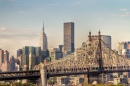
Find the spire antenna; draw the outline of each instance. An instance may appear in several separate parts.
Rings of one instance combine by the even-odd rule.
[[[42,29],[44,33],[44,19],[43,21],[43,28]]]

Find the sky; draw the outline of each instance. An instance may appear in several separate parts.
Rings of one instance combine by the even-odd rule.
[[[55,48],[59,46],[57,45],[63,44],[63,23],[66,22],[74,22],[75,24],[75,47],[77,48],[81,46],[82,42],[86,41],[88,37],[88,33],[91,29],[91,31],[93,35],[97,35],[100,28],[102,36],[103,35],[110,35],[112,38],[112,49],[116,49],[116,47],[118,42],[126,41],[130,41],[130,0],[0,0],[0,48],[4,50],[9,50],[10,54],[16,56],[16,51],[24,46],[39,46],[39,37],[42,30],[43,24],[44,21],[44,25],[46,36],[47,34],[49,48]]]

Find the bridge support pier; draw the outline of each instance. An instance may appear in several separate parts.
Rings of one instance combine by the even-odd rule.
[[[89,83],[89,76],[88,75],[84,75],[84,83],[89,84],[88,81]]]
[[[41,80],[41,86],[47,86],[47,73],[46,68],[43,63],[40,63],[40,68]]]
[[[88,84],[92,84],[95,80],[97,83],[101,83],[101,82],[100,78],[101,80],[100,75],[101,74],[90,74],[86,75],[88,76]]]

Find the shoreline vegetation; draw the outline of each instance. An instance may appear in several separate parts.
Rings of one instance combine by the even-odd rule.
[[[28,82],[23,84],[20,82],[13,82],[11,83],[6,83],[8,84],[4,83],[0,83],[0,86],[38,86],[38,85]],[[120,84],[114,85],[109,83],[105,84],[90,84],[82,83],[84,84],[74,85],[68,85],[71,86],[128,86],[124,84]],[[55,85],[49,85],[52,86],[57,86]]]

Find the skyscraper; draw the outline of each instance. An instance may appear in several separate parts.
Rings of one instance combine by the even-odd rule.
[[[40,44],[39,42],[41,49],[42,52],[46,52],[48,48],[47,36],[46,35],[44,29],[44,23],[43,25],[42,32],[40,36]]]
[[[111,36],[107,35],[101,35],[101,38],[107,46],[111,49]],[[91,35],[91,39],[93,40],[94,39],[98,39],[98,35]]]
[[[128,42],[120,42],[117,44],[117,48],[118,54],[125,56],[129,58],[130,58],[130,41],[126,41]]]
[[[15,69],[15,59],[12,55],[10,58],[10,62],[9,60],[10,64],[10,71],[14,71]]]
[[[22,49],[22,66],[27,65],[28,67],[29,63],[29,47],[28,46],[24,46]]]
[[[5,61],[9,62],[9,52],[6,50],[4,50],[4,63]]]
[[[41,54],[41,47],[35,47],[35,52],[36,60],[36,64],[40,64],[38,63],[43,62]]]
[[[74,23],[72,22],[68,22],[64,23],[64,52],[74,52]]]
[[[1,48],[0,51],[0,68],[1,66],[4,61],[4,52]]]
[[[22,53],[22,49],[18,49],[20,50],[17,50],[17,57],[21,55]]]

